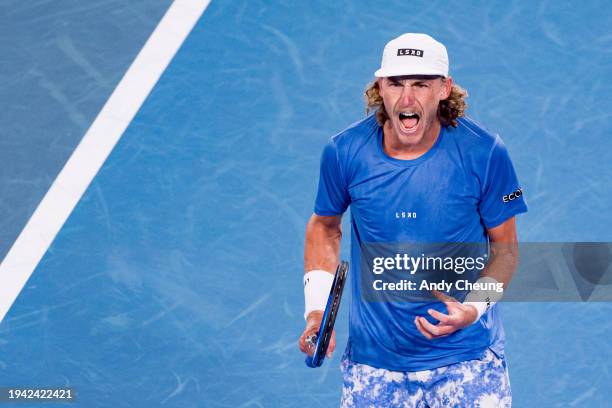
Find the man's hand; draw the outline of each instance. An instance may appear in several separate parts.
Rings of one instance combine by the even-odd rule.
[[[309,346],[306,342],[306,338],[311,335],[316,335],[319,330],[324,311],[320,310],[310,312],[307,318],[306,327],[304,331],[299,339],[299,347],[302,352],[310,356],[314,353],[314,348]],[[329,359],[332,355],[336,345],[336,338],[335,329],[334,329],[330,340],[326,354]]]
[[[432,294],[446,305],[448,310],[448,314],[441,313],[433,309],[429,309],[428,313],[440,323],[433,325],[424,317],[419,316],[415,318],[415,324],[418,330],[429,340],[444,337],[472,324],[475,320],[478,314],[476,307],[469,305],[464,305],[452,297],[445,295],[438,291],[432,291]]]

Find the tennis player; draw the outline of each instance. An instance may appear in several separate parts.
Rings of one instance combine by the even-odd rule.
[[[342,214],[351,207],[351,293],[349,339],[341,364],[343,374],[342,407],[505,407],[511,405],[511,392],[504,350],[504,333],[495,296],[472,292],[460,300],[436,291],[439,302],[427,303],[365,302],[360,295],[359,276],[361,245],[374,242],[489,242],[491,254],[478,281],[508,285],[517,262],[517,240],[515,216],[528,210],[507,150],[501,139],[464,115],[466,93],[450,77],[447,51],[444,45],[425,34],[408,33],[392,40],[385,46],[381,66],[365,93],[370,115],[331,138],[322,153],[319,184],[314,213],[307,225],[305,244],[305,309],[306,327],[299,341],[302,352],[310,352],[304,339],[317,331],[339,256]],[[333,353],[336,344],[333,338],[327,353]]]

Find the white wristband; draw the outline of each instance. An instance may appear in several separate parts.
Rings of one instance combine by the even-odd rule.
[[[474,289],[467,295],[463,303],[465,305],[471,305],[475,307],[477,311],[477,316],[472,323],[474,323],[478,321],[486,311],[501,299],[503,295],[503,289],[500,291],[496,290],[502,285],[498,281],[491,277],[487,276],[478,279],[473,285]]]
[[[314,270],[307,272],[304,276],[305,312],[304,317],[306,320],[309,313],[315,310],[325,310],[332,285],[334,277],[334,274],[323,270]]]

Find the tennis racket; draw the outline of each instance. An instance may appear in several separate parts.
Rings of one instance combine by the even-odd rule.
[[[339,308],[341,298],[346,280],[349,267],[349,262],[342,261],[337,268],[321,323],[318,334],[307,336],[306,343],[315,349],[313,355],[306,357],[305,362],[307,366],[313,368],[320,367],[323,363],[333,330],[335,321]]]

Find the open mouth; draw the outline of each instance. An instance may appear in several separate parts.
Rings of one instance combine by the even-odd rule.
[[[400,112],[399,115],[400,122],[401,122],[403,127],[408,131],[414,131],[416,128],[419,122],[420,118],[419,114],[412,112]]]

